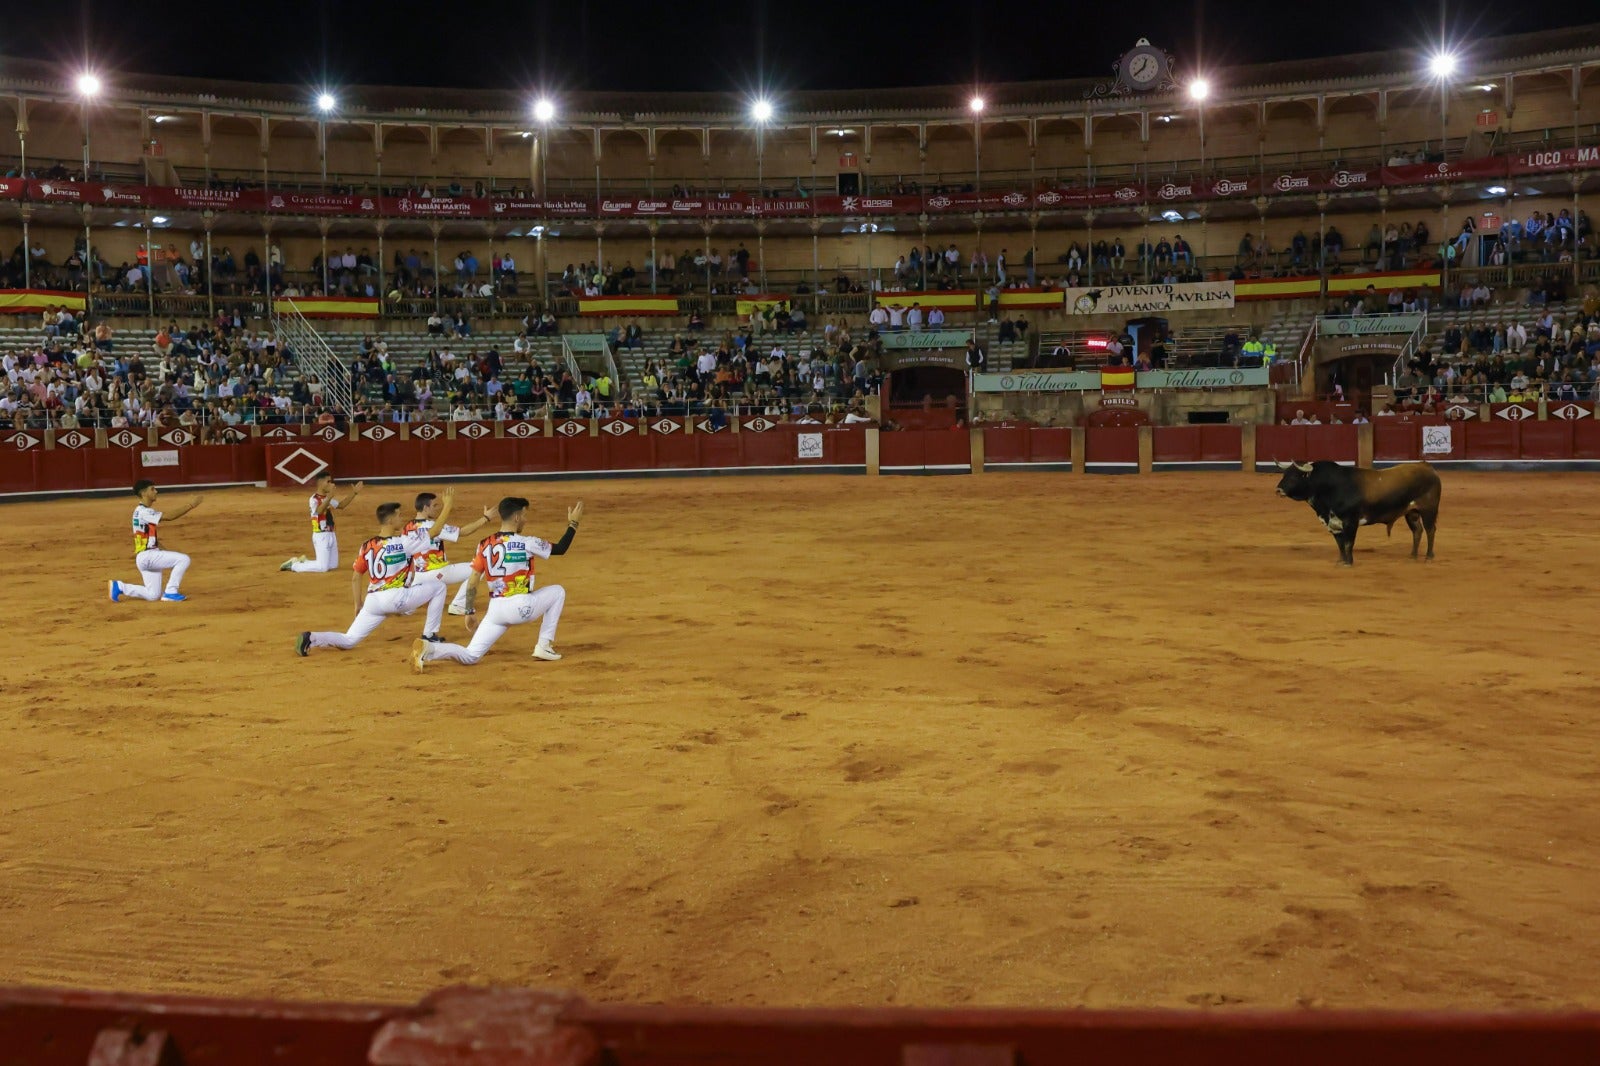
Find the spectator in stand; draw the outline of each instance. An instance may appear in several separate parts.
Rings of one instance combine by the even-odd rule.
[[[1187,269],[1194,269],[1194,258],[1192,250],[1188,242],[1180,234],[1175,236],[1172,247],[1172,252],[1175,262],[1179,262]]]
[[[965,364],[969,372],[982,372],[986,367],[987,362],[986,353],[977,344],[975,339],[969,339],[966,346],[965,355]]]

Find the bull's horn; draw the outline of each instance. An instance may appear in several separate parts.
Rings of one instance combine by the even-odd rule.
[[[1287,471],[1292,464],[1287,462],[1277,461],[1276,464],[1280,471]]]
[[[1311,472],[1314,466],[1310,463],[1295,463],[1295,468],[1303,472]]]

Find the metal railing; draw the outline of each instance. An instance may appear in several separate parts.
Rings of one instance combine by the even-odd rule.
[[[1395,387],[1395,405],[1401,407],[1407,404],[1429,406],[1474,405],[1512,403],[1559,405],[1565,403],[1586,404],[1600,398],[1600,383],[1584,380],[1578,381],[1530,381],[1516,388],[1510,383],[1487,384],[1451,382],[1439,387],[1430,383],[1419,383],[1409,388]]]
[[[348,369],[322,337],[311,325],[291,299],[286,310],[275,315],[278,337],[293,355],[302,372],[315,374],[324,388],[325,395],[331,406],[348,416],[353,410],[352,382]]]

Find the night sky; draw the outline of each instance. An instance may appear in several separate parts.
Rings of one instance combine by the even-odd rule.
[[[1256,2],[1062,2],[1058,0],[992,0],[955,4],[908,0],[859,0],[846,4],[823,0],[623,3],[440,0],[434,3],[267,0],[109,3],[65,0],[58,3],[13,3],[0,30],[0,54],[54,61],[75,69],[86,55],[114,78],[118,70],[332,86],[367,84],[567,90],[684,90],[745,92],[961,84],[1106,75],[1115,58],[1142,35],[1181,58],[1217,66],[1390,49],[1428,49],[1444,29],[1452,41],[1600,22],[1600,4],[1585,0],[1331,0],[1325,3]]]

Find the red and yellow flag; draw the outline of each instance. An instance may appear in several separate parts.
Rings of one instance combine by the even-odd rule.
[[[662,296],[645,294],[633,296],[615,296],[581,297],[579,301],[579,314],[584,315],[676,315],[680,313],[677,298],[670,295]]]
[[[1131,389],[1135,387],[1136,380],[1134,368],[1128,366],[1106,366],[1101,368],[1100,375],[1100,387],[1102,391],[1109,391]]]
[[[773,307],[781,303],[788,303],[792,298],[786,294],[740,295],[736,301],[736,313],[741,318],[747,318],[755,310],[765,311],[769,307]]]
[[[1060,290],[1002,290],[1000,294],[1000,305],[1003,310],[1061,310],[1064,306],[1064,292]]]
[[[346,297],[296,297],[275,299],[273,303],[275,312],[284,313],[296,310],[307,318],[376,318],[379,314],[379,300],[373,299]]]
[[[977,309],[977,292],[972,290],[960,291],[952,291],[876,293],[874,298],[875,304],[887,308],[898,304],[909,310],[913,304],[919,304],[924,311],[936,307],[946,310],[972,311]]]
[[[44,290],[18,290],[0,293],[0,314],[38,313],[53,308],[64,308],[70,311],[80,313],[85,310],[85,296],[81,293]]]

